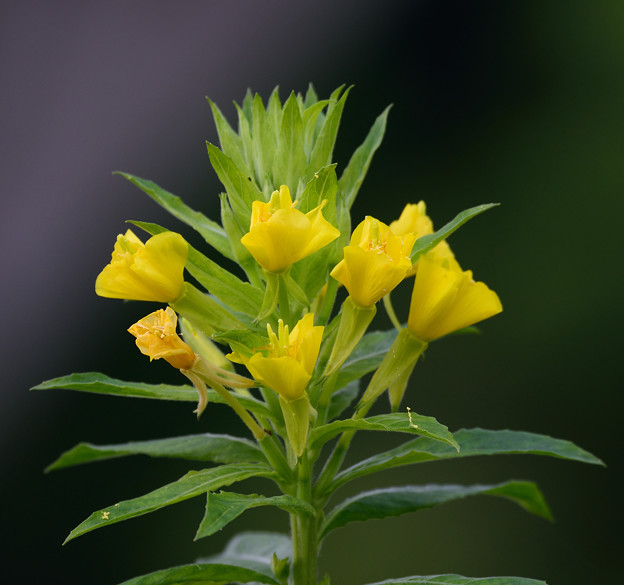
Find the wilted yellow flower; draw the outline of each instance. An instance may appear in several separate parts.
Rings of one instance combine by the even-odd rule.
[[[413,290],[408,320],[408,329],[418,338],[427,342],[481,321],[502,311],[502,305],[497,294],[491,290],[482,282],[474,282],[471,271],[462,271],[446,267],[426,255],[420,259]]]
[[[273,331],[270,325],[267,325],[269,340],[269,346],[262,351],[258,351],[249,357],[236,353],[226,356],[236,362],[242,362],[257,381],[273,390],[288,400],[294,400],[302,396],[311,377],[318,357],[324,327],[313,325],[314,317],[313,313],[307,313],[297,324],[290,333],[287,325],[280,319],[277,336]]]
[[[331,271],[331,276],[344,285],[354,302],[363,307],[371,306],[397,286],[404,278],[412,266],[409,256],[416,237],[411,232],[399,238],[387,225],[368,215],[352,233],[350,244],[344,248],[344,259]]]
[[[163,358],[175,368],[185,370],[191,369],[197,357],[193,351],[178,335],[176,330],[177,322],[177,315],[169,306],[166,310],[161,309],[148,315],[130,327],[128,331],[136,337],[136,345],[144,355],[150,356],[150,360]]]
[[[188,245],[181,235],[171,232],[166,232],[153,236],[144,244],[130,229],[124,235],[118,235],[111,261],[97,277],[95,287],[96,293],[104,297],[137,300],[155,301],[165,303],[175,301],[182,294],[184,285],[183,272],[188,253]]]
[[[317,251],[338,237],[341,233],[323,217],[321,210],[327,201],[305,214],[296,209],[287,186],[282,184],[279,191],[274,191],[269,202],[253,201],[250,231],[241,238],[242,243],[265,271],[276,273],[283,272],[296,262]]]
[[[403,236],[410,233],[415,235],[417,239],[423,236],[434,233],[433,222],[426,213],[426,204],[422,200],[416,204],[407,204],[403,210],[398,220],[391,222],[389,226],[392,231],[399,236]],[[450,247],[446,241],[442,241],[427,253],[429,257],[441,263],[447,263],[448,267],[459,270],[460,268]],[[408,273],[407,277],[416,273],[417,262]]]

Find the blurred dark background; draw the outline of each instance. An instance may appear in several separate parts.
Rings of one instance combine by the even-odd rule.
[[[218,552],[234,533],[245,528],[287,530],[286,514],[264,510],[252,511],[211,539],[191,542],[205,502],[200,498],[84,536],[62,548],[64,536],[95,509],[145,493],[197,466],[191,463],[132,458],[43,475],[44,466],[79,441],[111,443],[199,432],[243,432],[224,407],[212,406],[197,423],[191,406],[57,392],[27,392],[43,380],[76,371],[99,370],[125,379],[179,382],[174,370],[141,357],[125,328],[154,307],[97,298],[92,286],[127,218],[154,221],[193,236],[139,191],[111,172],[121,169],[155,181],[216,220],[220,186],[206,155],[204,141],[217,142],[206,94],[233,120],[232,100],[240,101],[249,86],[266,98],[279,83],[282,97],[313,82],[321,98],[343,83],[356,85],[348,100],[335,155],[342,168],[382,108],[393,102],[388,131],[355,206],[355,222],[368,213],[391,222],[406,203],[425,199],[437,227],[466,207],[497,200],[502,206],[473,220],[449,240],[462,263],[501,295],[506,312],[483,324],[483,336],[451,338],[433,346],[413,377],[407,402],[415,411],[434,416],[452,429],[477,426],[526,430],[570,439],[605,460],[608,469],[543,458],[517,457],[465,460],[407,468],[343,489],[422,482],[491,482],[512,478],[538,480],[557,520],[550,525],[501,500],[477,498],[397,519],[351,525],[328,538],[320,560],[336,585],[352,585],[405,575],[453,572],[473,576],[507,574],[546,579],[550,585],[617,583],[616,562],[623,551],[620,527],[621,379],[622,280],[620,270],[624,137],[624,4],[605,1],[319,1],[89,2],[17,0],[2,2],[0,28],[2,226],[0,268],[4,328],[0,404],[3,573],[11,582],[110,585],[140,574]],[[357,442],[358,456],[380,448],[387,439],[368,435]],[[395,297],[405,315],[405,291]]]

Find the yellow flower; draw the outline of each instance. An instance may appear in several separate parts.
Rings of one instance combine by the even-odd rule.
[[[399,236],[403,236],[410,233],[415,235],[416,239],[434,233],[432,220],[426,214],[426,204],[422,200],[416,204],[407,204],[403,210],[398,220],[393,221],[389,226],[392,231]],[[452,269],[461,270],[450,247],[446,241],[442,241],[426,254],[427,255]],[[408,273],[407,277],[416,274],[417,262]]]
[[[344,259],[331,271],[331,276],[345,286],[354,302],[364,308],[373,305],[402,281],[412,266],[409,256],[416,237],[409,233],[400,238],[388,226],[368,215],[355,229],[351,237],[350,245],[344,248]]]
[[[302,396],[311,377],[318,357],[324,327],[313,325],[314,317],[313,313],[308,313],[301,319],[290,333],[288,328],[280,318],[277,336],[273,331],[270,325],[266,325],[270,342],[265,352],[259,351],[248,357],[236,352],[227,356],[233,361],[244,363],[248,370],[257,381],[273,390],[288,400],[294,400]]]
[[[327,201],[305,214],[295,209],[287,185],[282,185],[279,191],[274,191],[269,202],[253,201],[250,231],[241,238],[242,243],[265,271],[276,273],[283,272],[296,262],[317,251],[338,237],[341,233],[323,217],[321,210]]]
[[[182,294],[184,285],[183,272],[188,252],[188,244],[178,233],[166,232],[153,236],[145,244],[129,229],[125,235],[118,235],[111,261],[97,277],[95,287],[96,293],[103,297],[163,302],[164,303],[175,301]]]
[[[166,310],[161,309],[148,315],[130,327],[128,331],[136,337],[136,345],[144,355],[150,356],[150,360],[163,358],[175,368],[185,370],[191,369],[197,357],[193,351],[178,335],[176,331],[177,321],[177,315],[169,306]]]
[[[408,329],[418,338],[427,342],[438,338],[457,330],[477,323],[502,311],[502,305],[497,294],[481,282],[474,282],[471,271],[462,271],[446,267],[426,255],[420,259],[413,290],[408,320]]]

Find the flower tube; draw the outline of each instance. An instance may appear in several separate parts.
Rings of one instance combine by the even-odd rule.
[[[183,272],[188,253],[188,245],[182,236],[173,232],[163,232],[152,237],[144,244],[130,229],[124,234],[118,236],[114,248],[111,261],[97,277],[95,285],[96,293],[100,296],[119,299],[153,301],[166,303],[175,301],[181,296],[184,286]]]

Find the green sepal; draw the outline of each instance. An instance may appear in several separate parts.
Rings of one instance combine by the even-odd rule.
[[[407,329],[402,329],[398,334],[394,342],[373,376],[359,404],[358,409],[371,404],[387,389],[394,386],[395,396],[390,398],[394,409],[395,401],[400,402],[408,379],[420,356],[426,349],[429,344],[416,337]]]
[[[212,535],[220,530],[248,509],[261,506],[274,506],[289,512],[315,514],[315,509],[308,502],[289,495],[283,495],[270,497],[254,494],[241,494],[222,491],[218,493],[208,492],[205,513],[194,539],[195,540]]]
[[[515,480],[493,485],[428,485],[385,488],[362,493],[346,500],[337,506],[328,514],[320,531],[320,539],[324,538],[329,532],[353,522],[397,516],[433,507],[448,502],[475,495],[489,495],[509,499],[523,508],[528,512],[548,520],[552,520],[552,515],[539,488],[532,482]]]
[[[416,262],[420,256],[432,249],[442,241],[449,237],[455,231],[470,219],[490,209],[499,205],[499,203],[489,203],[470,208],[461,212],[454,218],[434,233],[423,236],[417,239],[412,249],[411,256],[412,263]]]
[[[134,184],[175,217],[193,228],[202,235],[205,241],[226,257],[232,260],[234,259],[229,242],[222,227],[202,214],[190,208],[178,197],[166,191],[153,182],[122,172],[114,173],[122,176]]]
[[[127,456],[140,455],[147,455],[151,457],[177,458],[198,461],[221,463],[266,463],[266,459],[261,450],[255,442],[243,438],[226,435],[206,433],[197,435],[192,435],[147,441],[139,441],[110,445],[96,445],[88,443],[80,443],[64,453],[46,468],[46,472],[83,464]]]
[[[302,396],[293,400],[288,400],[280,395],[279,400],[283,415],[288,439],[293,451],[297,457],[300,457],[304,452],[308,437],[310,418],[313,411],[309,399],[308,394],[304,392]]]
[[[211,336],[218,332],[234,329],[246,329],[245,325],[240,321],[222,305],[209,296],[203,293],[189,283],[185,281],[184,291],[180,298],[169,304],[175,311],[188,320],[189,320],[195,329],[204,334]]]
[[[278,304],[279,292],[279,288],[281,284],[281,279],[280,274],[264,271],[266,282],[266,286],[261,307],[255,320],[260,321],[265,319],[274,312]]]
[[[328,377],[341,367],[353,351],[364,335],[376,313],[376,308],[374,304],[369,307],[362,307],[358,305],[348,296],[343,303],[341,312],[340,323],[331,354],[324,371],[324,376]]]

